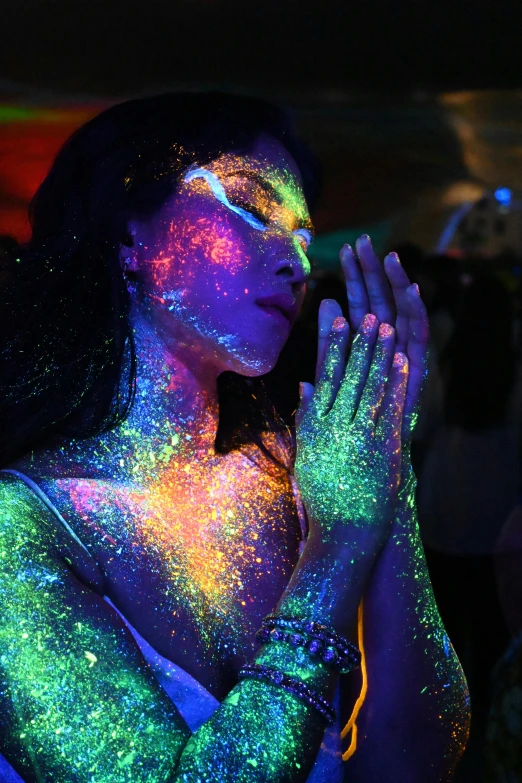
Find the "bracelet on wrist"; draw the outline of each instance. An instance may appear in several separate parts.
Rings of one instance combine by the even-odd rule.
[[[282,642],[287,643],[294,647],[303,647],[313,657],[319,657],[324,663],[337,667],[342,675],[360,667],[361,654],[357,647],[328,627],[318,622],[274,614],[269,614],[263,620],[261,629],[257,632],[256,637],[260,643]]]
[[[328,724],[334,724],[337,718],[335,709],[319,694],[310,688],[302,681],[288,676],[278,670],[259,664],[246,664],[239,672],[239,679],[253,679],[277,686],[292,694],[312,707],[323,717]]]

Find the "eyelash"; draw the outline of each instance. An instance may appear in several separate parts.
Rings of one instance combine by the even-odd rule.
[[[239,200],[239,199],[229,200],[233,205],[246,211],[258,220],[264,225],[269,225],[269,219],[259,210],[253,205]],[[294,236],[303,252],[306,254],[308,252],[311,242],[306,239],[302,234],[294,233]]]
[[[254,206],[250,204],[244,203],[236,199],[230,201],[233,205],[240,208],[244,210],[250,214],[258,220],[264,225],[268,225],[269,219],[260,211]]]

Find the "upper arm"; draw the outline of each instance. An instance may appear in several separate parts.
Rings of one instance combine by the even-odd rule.
[[[124,781],[164,783],[171,778],[190,731],[150,671],[128,629],[113,608],[68,569],[53,517],[28,488],[11,479],[0,482],[0,750],[27,783],[51,780],[55,783],[120,783]]]

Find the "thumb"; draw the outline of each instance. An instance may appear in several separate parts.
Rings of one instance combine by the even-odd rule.
[[[314,392],[315,388],[313,385],[307,382],[301,382],[299,385],[299,391],[300,403],[296,413],[296,425],[299,426],[308,408]]]

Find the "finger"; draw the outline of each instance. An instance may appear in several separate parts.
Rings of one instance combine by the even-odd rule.
[[[367,379],[378,331],[379,323],[374,314],[365,314],[351,347],[350,357],[334,405],[335,411],[343,420],[352,421],[358,406],[361,395]]]
[[[356,241],[356,250],[369,298],[369,311],[375,314],[380,322],[394,324],[396,315],[395,310],[395,305],[390,285],[381,262],[374,251],[369,236],[363,235]]]
[[[347,295],[349,310],[349,320],[350,326],[353,332],[357,331],[365,314],[370,311],[369,300],[364,279],[360,265],[351,246],[346,243],[341,250],[340,257],[341,265],[345,278]]]
[[[330,299],[325,299],[320,302],[318,321],[318,346],[315,377],[315,383],[317,383],[324,363],[332,325],[336,317],[342,316],[342,311],[340,306],[336,300]]]
[[[409,375],[404,414],[403,429],[403,438],[405,442],[411,437],[419,409],[422,392],[427,376],[427,356],[429,340],[429,324],[427,312],[419,291],[418,285],[414,284],[407,289],[409,316],[408,338],[406,351],[409,363]]]
[[[362,425],[369,424],[376,425],[381,405],[388,382],[388,376],[393,359],[395,343],[395,329],[388,324],[380,324],[378,332],[378,336],[374,350],[366,384],[363,391],[355,419]]]
[[[299,427],[304,416],[310,405],[314,391],[314,386],[307,382],[301,382],[299,385],[299,393],[300,403],[295,415],[296,427]]]
[[[410,281],[400,262],[398,255],[394,252],[387,254],[384,260],[384,270],[387,276],[395,302],[396,316],[395,326],[396,330],[396,351],[406,352],[408,333],[409,311],[410,311],[409,302],[407,291],[410,285]]]
[[[344,316],[338,316],[334,321],[330,331],[326,353],[313,397],[313,402],[317,415],[323,416],[328,413],[336,397],[345,370],[346,358],[349,336],[349,326]]]
[[[397,481],[400,469],[401,453],[401,434],[409,370],[408,356],[401,352],[396,352],[394,356],[387,387],[381,407],[380,414],[375,434],[377,440],[384,444],[397,473]]]

